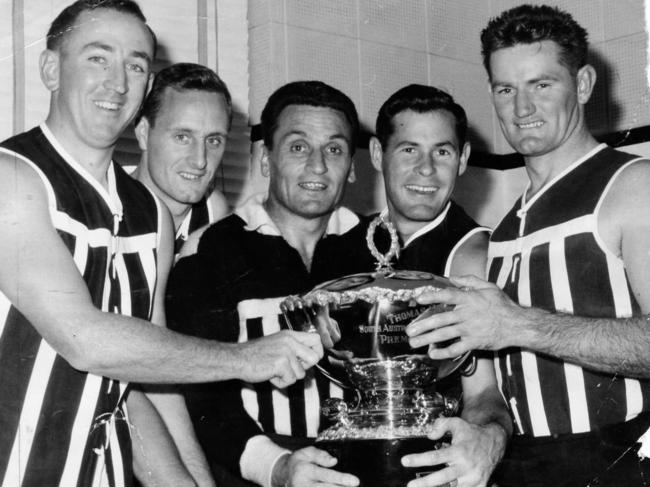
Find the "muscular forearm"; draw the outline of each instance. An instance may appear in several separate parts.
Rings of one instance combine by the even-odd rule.
[[[524,319],[514,325],[517,331],[513,336],[513,345],[548,354],[585,367],[604,372],[621,374],[630,377],[650,378],[650,356],[647,352],[650,348],[650,316],[616,319],[602,318],[587,318],[563,314],[546,312],[538,309],[530,308],[523,313]]]

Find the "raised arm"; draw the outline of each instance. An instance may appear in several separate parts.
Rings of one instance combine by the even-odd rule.
[[[145,321],[100,311],[94,307],[86,287],[69,252],[50,221],[46,190],[36,171],[20,160],[2,154],[0,161],[0,231],[3,237],[0,241],[0,289],[54,349],[76,368],[112,378],[143,382],[163,382],[170,383],[221,380],[244,376],[249,381],[276,380],[282,383],[295,380],[297,369],[315,364],[322,355],[319,338],[295,333],[281,343],[276,355],[262,357],[253,364],[249,359],[250,351],[244,347],[185,337]]]

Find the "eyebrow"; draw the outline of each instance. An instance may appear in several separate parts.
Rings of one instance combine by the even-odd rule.
[[[309,135],[305,132],[300,130],[292,130],[283,136],[283,139],[287,139],[291,136],[295,136],[295,135],[303,137],[307,137]],[[330,136],[329,140],[342,139],[347,143],[350,144],[348,137],[341,133],[337,133]]]
[[[99,41],[94,41],[86,44],[82,47],[82,51],[90,49],[98,49],[109,52],[114,52],[115,50],[111,45],[103,43]],[[145,60],[149,64],[151,64],[151,58],[148,53],[144,51],[137,50],[130,52],[130,56]]]

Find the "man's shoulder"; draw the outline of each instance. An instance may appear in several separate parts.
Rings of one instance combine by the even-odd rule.
[[[231,214],[220,220],[207,226],[200,236],[197,251],[204,254],[211,254],[220,251],[226,247],[235,248],[240,245],[242,240],[249,234],[250,230],[246,230],[246,223],[242,218],[235,214]]]

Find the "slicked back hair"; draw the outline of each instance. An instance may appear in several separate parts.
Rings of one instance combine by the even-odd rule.
[[[136,119],[136,125],[142,117],[146,117],[151,127],[155,125],[156,118],[162,106],[164,94],[167,88],[181,92],[194,90],[220,94],[224,97],[228,111],[229,127],[232,121],[232,102],[231,95],[226,85],[218,75],[211,69],[202,65],[191,63],[177,63],[163,69],[156,74],[150,91],[145,98],[142,108]]]
[[[442,110],[446,110],[455,117],[455,131],[461,150],[466,141],[467,131],[467,118],[465,110],[455,102],[451,95],[435,87],[416,84],[412,84],[400,89],[389,97],[380,108],[376,121],[375,135],[385,151],[391,135],[396,131],[392,121],[396,115],[407,110],[411,110],[417,113],[425,113]]]
[[[490,77],[490,55],[497,50],[514,46],[518,44],[530,44],[546,40],[555,42],[560,47],[560,62],[568,68],[573,75],[587,63],[588,41],[588,35],[585,29],[576,22],[570,14],[555,7],[544,5],[530,5],[526,4],[505,11],[495,18],[491,19],[481,34],[481,39],[483,63]]]
[[[320,81],[295,81],[284,85],[276,90],[269,98],[262,112],[261,119],[261,126],[264,143],[269,150],[273,150],[273,137],[278,126],[278,122],[281,112],[287,107],[293,105],[304,105],[328,108],[341,112],[349,123],[351,131],[350,150],[353,156],[356,149],[359,127],[358,115],[354,104],[350,98],[339,90]]]
[[[157,47],[157,39],[154,33],[146,23],[146,19],[139,6],[134,0],[78,0],[62,10],[52,23],[46,35],[46,48],[50,50],[59,50],[68,33],[72,30],[79,16],[86,11],[92,11],[98,9],[105,9],[112,10],[134,16],[145,24],[152,38],[153,43],[154,59]]]

